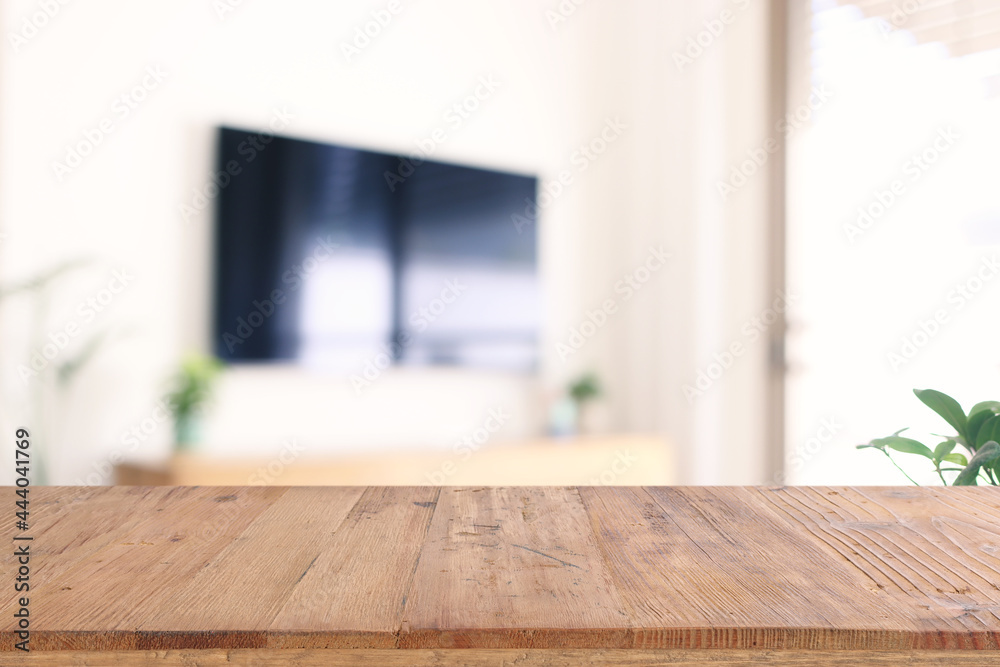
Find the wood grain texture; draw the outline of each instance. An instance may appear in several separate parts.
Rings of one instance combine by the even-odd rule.
[[[912,648],[1000,649],[1000,496],[995,489],[972,487],[941,489],[880,488],[828,489],[792,487],[774,490],[753,490],[755,494],[784,517],[786,524],[799,531],[800,540],[815,539],[848,565],[869,578],[874,591],[889,600],[900,616],[905,612],[914,616],[908,634]]]
[[[491,664],[483,656],[525,664],[919,664],[1000,665],[1000,492],[991,488],[444,487],[123,487],[34,489],[32,497],[31,661],[14,649],[13,586],[3,587],[4,616],[0,623],[0,664],[224,664],[352,664],[421,664]],[[6,573],[14,572],[13,548],[0,557]],[[12,511],[0,520],[8,539],[14,535]]]
[[[366,491],[335,536],[335,541],[316,561],[292,592],[278,615],[268,626],[271,647],[279,648],[354,648],[359,647],[380,648],[395,647],[409,589],[440,491],[431,487],[371,487]]]
[[[383,649],[303,649],[127,651],[89,653],[64,651],[47,651],[5,656],[4,667],[214,667],[355,667],[495,667],[499,665],[523,667],[579,667],[583,665],[602,667],[759,667],[766,664],[775,667],[995,667],[1000,664],[1000,656],[977,651],[836,651],[657,650],[643,649],[422,649],[405,650]]]
[[[152,609],[138,607],[128,612],[121,626],[136,625],[140,631],[153,632],[164,630],[176,632],[237,632],[251,628],[266,627],[279,613],[295,587],[303,580],[315,563],[338,548],[336,536],[345,518],[361,497],[364,490],[360,488],[340,487],[331,489],[309,488],[291,488],[214,558]],[[296,537],[280,549],[275,549],[273,538],[276,533]],[[226,591],[226,596],[218,596],[219,590]]]
[[[487,487],[470,489],[443,489],[408,597],[399,644],[404,648],[455,647],[618,647],[630,644],[629,618],[605,567],[576,488],[542,487],[499,488]]]
[[[741,489],[657,488],[581,489],[615,579],[636,620],[635,646],[643,648],[812,648],[900,648],[893,632],[908,628],[891,607],[860,585],[864,581],[852,571],[837,571],[835,559],[807,543],[790,542],[794,534],[758,508],[747,505]],[[844,605],[845,591],[851,591],[851,605]],[[816,578],[816,571],[829,572],[828,577]]]
[[[283,488],[245,487],[113,487],[109,492],[78,501],[79,510],[66,510],[51,528],[33,532],[32,587],[32,640],[36,649],[155,648],[162,639],[139,632],[136,616],[155,611],[184,583],[212,561],[288,490]],[[201,649],[209,635],[201,631],[201,637],[181,638],[186,645]],[[242,631],[225,641],[229,646],[247,646],[246,631]],[[7,632],[0,635],[0,650],[13,650],[13,637]],[[11,607],[17,595],[10,587],[5,609]],[[37,526],[45,512],[33,511]],[[13,548],[5,560],[13,567]],[[46,553],[58,544],[56,553]],[[10,524],[7,534],[15,532]]]

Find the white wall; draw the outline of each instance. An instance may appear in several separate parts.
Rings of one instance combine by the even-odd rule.
[[[578,372],[593,368],[605,379],[609,392],[602,428],[667,432],[684,448],[696,441],[702,467],[684,471],[690,481],[745,482],[760,480],[760,426],[746,395],[760,378],[759,350],[749,355],[702,400],[690,405],[680,391],[762,298],[759,251],[765,178],[749,185],[739,206],[716,211],[709,190],[732,159],[759,140],[753,108],[762,104],[763,8],[751,4],[691,68],[679,72],[671,57],[715,10],[641,0],[625,3],[590,0],[554,26],[544,12],[559,3],[409,2],[350,64],[338,48],[385,2],[326,3],[313,0],[245,0],[220,20],[211,2],[193,0],[150,3],[107,0],[67,5],[20,48],[4,51],[0,89],[0,275],[5,282],[35,273],[61,259],[91,254],[105,259],[66,282],[46,332],[75,317],[75,304],[105,286],[112,267],[126,267],[136,278],[84,331],[122,327],[128,334],[103,350],[47,420],[55,481],[69,483],[120,446],[121,433],[151,415],[164,381],[183,349],[208,347],[210,220],[207,212],[187,224],[178,209],[210,175],[212,128],[219,124],[266,128],[275,108],[287,108],[295,118],[285,134],[403,152],[443,122],[443,113],[490,75],[502,85],[440,148],[436,158],[539,173],[545,179],[570,169],[574,181],[543,213],[539,227],[540,263],[547,301],[540,376],[415,369],[388,373],[359,398],[346,379],[281,368],[237,368],[224,380],[207,434],[208,447],[217,452],[274,451],[289,437],[308,444],[310,453],[356,448],[442,447],[479,426],[490,408],[502,404],[513,415],[502,436],[537,435],[543,428],[547,398]],[[555,349],[647,254],[649,246],[663,245],[674,257],[576,353],[564,361]],[[23,304],[8,302],[1,320],[4,397],[13,423],[31,421],[26,388],[14,372],[26,334]],[[114,131],[61,183],[51,166],[105,117],[116,118]],[[161,67],[168,75],[126,119],[114,116],[113,100],[142,81],[146,66]],[[583,172],[571,160],[575,152],[617,116],[628,128]],[[3,4],[3,32],[18,31],[39,5],[21,0]],[[170,429],[164,424],[134,456],[165,453]]]
[[[742,332],[745,322],[764,311],[773,299],[767,286],[769,177],[760,172],[723,202],[717,184],[768,137],[777,136],[768,111],[769,14],[772,3],[726,0],[701,3],[665,3],[652,0],[615,4],[592,29],[593,44],[613,26],[626,37],[613,60],[595,48],[590,74],[594,92],[627,108],[634,129],[622,153],[609,156],[599,186],[604,197],[593,204],[610,208],[594,225],[591,252],[602,258],[606,271],[587,287],[591,295],[606,292],[610,283],[639,264],[647,246],[663,244],[674,255],[667,269],[655,275],[619,318],[612,320],[595,360],[621,400],[615,405],[617,422],[635,429],[666,432],[676,444],[679,479],[692,484],[741,484],[774,483],[774,472],[768,468],[768,452],[782,444],[767,442],[765,383],[769,374],[766,336],[751,342]],[[743,343],[743,352],[702,395],[691,398],[683,391],[735,342]],[[706,40],[706,21],[718,32]],[[708,45],[687,51],[691,39]],[[718,29],[723,11],[729,20]],[[695,56],[679,63],[674,56]]]

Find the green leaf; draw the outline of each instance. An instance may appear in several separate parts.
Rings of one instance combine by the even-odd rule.
[[[968,420],[959,403],[951,397],[941,392],[932,389],[920,390],[915,389],[914,394],[926,405],[933,410],[948,422],[966,442],[970,442],[968,435],[967,424]]]
[[[984,401],[974,405],[969,412],[969,417],[970,419],[976,414],[983,411],[989,411],[995,414],[1000,414],[1000,401]]]
[[[969,439],[967,443],[975,448],[977,444],[977,437],[984,423],[988,422],[994,415],[991,411],[985,410],[974,413],[968,420],[967,427]]]
[[[991,465],[998,459],[1000,459],[1000,444],[994,441],[990,441],[983,445],[968,464],[953,482],[953,486],[967,486],[978,485],[977,478],[982,467],[986,465]]]
[[[957,464],[963,466],[968,465],[968,460],[963,454],[959,453],[954,453],[946,455],[942,459],[942,461],[946,461]]]
[[[981,427],[975,439],[975,447],[978,451],[986,442],[993,441],[1000,441],[1000,416],[992,415]],[[990,414],[988,413],[978,413],[981,414]]]
[[[933,460],[934,456],[933,452],[925,445],[915,440],[898,436],[891,436],[877,439],[871,441],[870,445],[881,449],[887,447],[900,452],[917,454]]]
[[[936,446],[933,455],[933,459],[935,463],[939,463],[951,454],[956,445],[955,440],[946,440]]]

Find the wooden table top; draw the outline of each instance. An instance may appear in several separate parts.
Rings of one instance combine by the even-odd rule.
[[[31,646],[33,650],[290,649],[633,649],[875,651],[996,651],[1000,645],[1000,490],[990,488],[544,487],[498,488],[410,487],[40,487],[31,491]],[[4,612],[0,651],[14,651],[15,562],[12,547],[4,555]],[[16,533],[12,510],[5,526],[9,541]]]

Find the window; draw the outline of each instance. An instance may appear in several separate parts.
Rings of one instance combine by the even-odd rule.
[[[906,484],[906,480],[882,457],[853,446],[909,426],[914,434],[948,433],[950,429],[913,397],[912,388],[935,388],[955,396],[967,408],[977,401],[1000,398],[1000,188],[1000,2],[839,2],[815,0],[810,9],[790,2],[789,105],[797,109],[818,89],[827,98],[788,139],[787,286],[795,298],[789,316],[786,469],[791,484]],[[927,468],[903,453],[898,458],[912,475]],[[934,483],[936,475],[913,475],[921,482]]]

